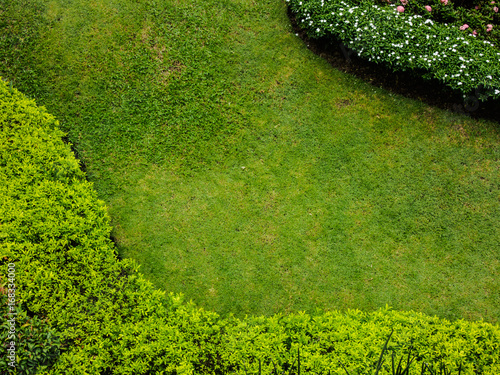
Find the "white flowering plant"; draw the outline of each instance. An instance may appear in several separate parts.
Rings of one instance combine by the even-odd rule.
[[[340,39],[346,46],[354,51],[361,57],[380,64],[388,65],[394,70],[410,70],[422,72],[423,78],[435,78],[452,88],[461,91],[465,97],[480,89],[485,94],[479,99],[500,98],[500,49],[491,42],[477,37],[469,33],[465,33],[456,26],[440,23],[420,15],[399,12],[395,5],[383,6],[375,4],[370,0],[296,0],[286,0],[290,8],[295,15],[299,26],[304,28],[310,38],[333,37]]]

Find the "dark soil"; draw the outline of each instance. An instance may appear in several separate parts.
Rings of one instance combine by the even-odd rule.
[[[306,44],[311,51],[328,61],[332,66],[341,71],[355,76],[377,87],[383,88],[391,92],[413,99],[419,100],[433,106],[449,111],[461,113],[471,117],[492,120],[500,124],[500,99],[483,101],[478,100],[478,96],[482,94],[480,90],[464,100],[462,93],[446,86],[438,80],[424,80],[417,71],[394,71],[379,64],[362,59],[353,51],[345,47],[341,41],[330,38],[313,39],[308,37],[305,31],[299,27],[293,14],[289,10],[288,14],[294,30]]]

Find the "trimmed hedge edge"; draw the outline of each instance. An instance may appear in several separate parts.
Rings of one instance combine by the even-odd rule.
[[[380,350],[390,332],[394,331],[388,348],[399,357],[407,354],[411,344],[416,366],[421,366],[424,360],[429,363],[444,363],[451,372],[461,367],[464,375],[480,374],[497,375],[500,371],[500,327],[483,322],[449,321],[411,311],[393,311],[388,308],[369,313],[359,311],[303,313],[237,319],[231,316],[224,318],[183,301],[182,295],[167,294],[154,288],[138,271],[139,266],[132,260],[118,260],[110,237],[111,227],[105,206],[86,179],[68,145],[64,143],[56,119],[5,82],[0,80],[0,269],[2,287],[0,312],[4,318],[10,311],[9,301],[14,298],[18,317],[15,323],[16,369],[0,359],[0,372],[8,374],[20,373],[61,374],[199,374],[257,373],[262,366],[262,373],[270,373],[275,368],[280,372],[290,368],[299,350],[302,372],[345,374],[343,366],[352,374],[366,373],[376,366]],[[1,327],[2,350],[7,350],[12,327],[10,323]],[[382,364],[382,371],[390,371],[389,364]],[[8,270],[15,264],[15,278]]]
[[[295,15],[299,27],[305,30],[310,38],[334,37],[339,39],[362,58],[389,66],[394,70],[410,70],[421,73],[423,78],[429,79],[434,78],[453,89],[461,91],[464,97],[477,93],[479,100],[500,99],[500,49],[488,41],[467,34],[455,27],[439,23],[421,16],[398,12],[394,4],[385,7],[374,5],[371,1],[339,0],[286,0],[291,11]]]

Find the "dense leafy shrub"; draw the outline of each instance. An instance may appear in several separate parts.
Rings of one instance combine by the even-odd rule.
[[[498,45],[500,41],[500,32],[499,27],[500,14],[497,1],[489,0],[474,1],[473,4],[464,4],[463,2],[455,0],[378,0],[377,4],[386,6],[390,4],[403,7],[404,14],[419,15],[440,23],[449,25],[454,28],[461,30],[463,34],[475,35],[479,38],[488,40]]]
[[[16,295],[19,308],[34,316],[45,317],[60,334],[65,348],[50,374],[90,374],[109,371],[122,374],[139,374],[160,368],[172,371],[192,367],[192,360],[200,357],[200,347],[192,343],[198,336],[183,332],[178,320],[173,326],[169,321],[164,293],[155,290],[137,272],[137,266],[131,261],[117,262],[110,236],[110,227],[104,204],[97,199],[91,185],[85,178],[68,145],[63,144],[56,120],[17,91],[11,90],[2,80],[0,88],[0,274],[6,275],[8,263],[15,263],[17,282]],[[212,315],[207,313],[198,318],[194,311],[189,317],[199,322],[189,325],[190,329],[211,330],[205,323]]]
[[[439,23],[423,16],[397,12],[394,5],[387,7],[375,6],[369,1],[364,1],[357,5],[349,0],[287,0],[292,11],[296,15],[299,25],[307,30],[309,36],[314,38],[334,36],[342,41],[360,56],[371,61],[390,66],[393,70],[411,70],[422,72],[423,78],[434,78],[453,88],[461,91],[465,96],[476,92],[481,100],[500,97],[500,50],[490,42],[473,36],[456,27]]]
[[[14,289],[9,288],[9,284],[13,287],[9,280],[4,286],[0,285],[0,314],[1,318],[0,331],[0,339],[2,355],[0,357],[0,373],[5,374],[14,374],[16,369],[25,374],[31,374],[51,367],[58,357],[60,353],[61,345],[59,335],[48,324],[47,319],[39,319],[37,316],[29,317],[26,312],[19,308],[15,308],[15,294]],[[4,281],[0,276],[0,284]],[[9,303],[11,299],[13,303]]]
[[[389,349],[399,356],[406,354],[413,343],[416,368],[424,361],[444,364],[451,372],[462,366],[464,375],[480,374],[493,375],[500,373],[500,327],[481,322],[449,321],[412,312],[399,312],[386,309],[371,313],[357,311],[278,315],[268,317],[224,318],[183,301],[181,296],[159,292],[138,273],[138,265],[129,260],[118,260],[109,237],[111,230],[105,207],[85,178],[68,145],[63,143],[57,122],[50,114],[0,80],[0,275],[6,275],[9,264],[16,264],[16,300],[18,310],[26,313],[20,317],[19,347],[25,346],[20,363],[31,354],[39,367],[39,374],[203,374],[256,373],[261,365],[263,374],[291,369],[300,351],[302,372],[345,374],[343,366],[352,374],[366,373],[376,365],[380,351],[389,333],[394,330]],[[45,347],[42,353],[32,345]],[[48,334],[59,337],[51,342]]]
[[[451,322],[413,312],[401,312],[386,309],[371,313],[365,313],[358,311],[350,311],[346,313],[328,312],[313,316],[306,314],[297,314],[264,318],[250,318],[244,321],[239,321],[227,330],[225,347],[229,349],[230,359],[237,363],[252,363],[254,372],[258,369],[256,359],[262,359],[263,373],[269,373],[273,368],[272,362],[290,366],[297,356],[297,352],[300,347],[302,367],[304,371],[321,371],[329,370],[334,374],[345,374],[339,363],[343,363],[351,374],[367,374],[376,365],[381,348],[393,328],[394,332],[389,347],[389,352],[393,350],[400,356],[408,353],[408,349],[412,343],[416,357],[415,368],[419,369],[424,361],[432,365],[443,363],[449,371],[456,371],[462,363],[463,374],[496,374],[500,369],[500,359],[498,355],[500,348],[498,328],[482,322],[473,323],[464,321]],[[391,365],[387,362],[384,367],[387,374]]]

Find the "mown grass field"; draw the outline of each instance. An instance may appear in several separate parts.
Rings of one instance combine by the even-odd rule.
[[[448,318],[483,319],[497,324],[500,317],[500,156],[498,123],[475,120],[394,95],[339,72],[311,52],[292,31],[283,0],[175,0],[13,1],[0,0],[3,7],[0,74],[59,118],[87,172],[109,209],[120,256],[138,259],[142,271],[157,286],[168,291],[181,292],[201,306],[223,314],[268,314],[304,310],[357,308],[368,311],[387,305],[403,310],[411,309]]]

